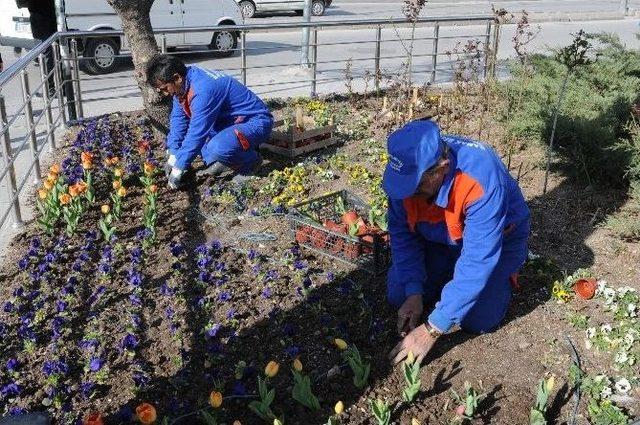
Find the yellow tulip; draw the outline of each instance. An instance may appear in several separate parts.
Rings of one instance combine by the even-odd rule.
[[[339,338],[335,338],[334,341],[333,341],[337,348],[341,350],[345,350],[348,346],[348,345],[344,340]]]
[[[120,197],[122,197],[126,196],[127,192],[125,188],[124,187],[120,187],[117,192],[117,195]]]
[[[59,174],[61,171],[61,169],[59,165],[57,164],[55,164],[51,166],[49,172],[56,175]]]
[[[114,176],[117,177],[122,177],[123,175],[123,170],[119,168],[118,168],[114,170]]]
[[[334,409],[335,413],[339,415],[344,412],[344,403],[341,401],[339,401],[335,404]]]
[[[107,204],[105,204],[101,206],[101,212],[106,215],[107,214],[110,212],[110,206]]]
[[[406,361],[408,364],[412,364],[414,362],[415,358],[414,354],[410,349],[407,355]]]
[[[221,393],[217,391],[212,391],[209,397],[209,401],[210,405],[214,408],[218,408],[222,405],[223,397]]]
[[[43,185],[46,190],[51,190],[53,187],[53,183],[47,180],[47,181],[44,182]]]
[[[39,189],[38,194],[39,198],[42,200],[46,199],[46,198],[48,195],[48,191],[44,189]]]
[[[296,358],[293,362],[293,367],[297,372],[301,372],[303,368],[303,366],[299,358]]]
[[[554,375],[550,375],[552,376],[546,380],[545,384],[547,392],[551,392],[553,389],[555,385],[555,377]]]
[[[279,364],[278,363],[274,361],[270,361],[265,368],[264,372],[266,376],[271,378],[277,375],[279,368]]]
[[[240,421],[239,420],[235,420],[232,425],[242,425]]]
[[[116,190],[120,188],[121,186],[122,185],[120,180],[114,180],[112,184],[113,189]]]

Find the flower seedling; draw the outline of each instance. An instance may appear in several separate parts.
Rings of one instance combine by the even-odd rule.
[[[277,418],[270,407],[275,398],[275,389],[268,389],[267,384],[268,379],[273,377],[278,373],[279,367],[278,363],[274,361],[270,361],[265,368],[264,372],[266,377],[264,380],[259,375],[258,380],[258,388],[260,399],[249,402],[249,408],[261,418],[266,421],[270,421]]]
[[[554,376],[552,376],[547,379],[542,379],[539,381],[535,406],[531,409],[530,416],[530,425],[546,425],[547,423],[545,416],[548,406],[548,402],[549,394],[553,389],[555,382]]]
[[[373,414],[377,421],[378,425],[388,425],[390,422],[391,412],[389,407],[384,401],[378,400],[370,400],[370,404]]]
[[[415,359],[412,352],[409,352],[408,358],[403,364],[403,371],[405,380],[407,385],[403,392],[403,399],[408,402],[412,402],[420,390],[421,385],[420,374],[420,364]]]
[[[104,204],[101,207],[102,218],[99,221],[98,225],[106,241],[110,241],[116,229],[115,225],[113,225],[113,216],[111,213],[111,209],[108,204]]]
[[[344,359],[347,361],[354,374],[353,382],[356,387],[360,389],[364,388],[367,384],[370,371],[370,365],[368,362],[364,362],[356,346],[352,344],[344,349],[342,354]]]
[[[294,379],[294,384],[292,390],[292,395],[293,399],[312,410],[320,410],[320,405],[318,399],[312,392],[310,378],[302,373],[302,365],[298,358],[294,362],[294,367],[292,371]]]
[[[456,412],[457,417],[463,421],[472,419],[476,413],[479,403],[483,396],[478,394],[476,390],[472,387],[470,383],[465,381],[464,385],[465,389],[465,395],[464,400],[455,390],[451,390],[453,399],[458,405]]]

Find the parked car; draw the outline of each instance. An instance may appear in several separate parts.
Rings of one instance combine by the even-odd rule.
[[[187,27],[203,27],[217,25],[237,25],[244,21],[235,0],[156,0],[153,4],[150,15],[154,30]],[[57,0],[59,19],[58,29],[62,31],[69,30],[93,31],[98,30],[121,30],[121,20],[105,0]],[[87,72],[98,74],[115,71],[119,64],[118,55],[129,48],[126,37],[106,37],[104,38],[87,38],[80,43],[81,54],[87,59],[82,62]],[[168,48],[186,47],[204,44],[221,56],[229,56],[233,54],[238,42],[238,32],[226,30],[213,32],[208,31],[166,34],[166,44]],[[1,43],[7,45],[25,45],[19,41],[32,38],[29,22],[29,13],[26,8],[17,8],[14,0],[2,0],[0,24]],[[162,37],[156,36],[160,45]]]
[[[269,12],[294,11],[299,15],[303,15],[304,1],[302,0],[235,0],[239,6],[243,17],[248,18],[253,17],[256,13]],[[313,16],[320,16],[324,14],[326,8],[330,6],[333,0],[312,0],[311,10]]]

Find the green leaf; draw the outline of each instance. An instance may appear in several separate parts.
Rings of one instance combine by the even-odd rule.
[[[535,409],[532,409],[530,415],[529,425],[547,425],[547,422],[545,418],[543,413]]]
[[[215,417],[208,412],[204,410],[202,410],[201,409],[200,414],[206,423],[208,425],[218,425],[218,423]]]

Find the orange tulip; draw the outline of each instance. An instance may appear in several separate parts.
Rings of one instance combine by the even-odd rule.
[[[155,422],[157,418],[156,410],[154,406],[148,403],[143,403],[136,407],[136,414],[139,421],[143,424],[147,425],[151,424]]]
[[[157,185],[154,184],[149,186],[149,192],[152,193],[156,193],[157,191]]]
[[[149,162],[145,162],[144,165],[144,173],[148,175],[152,173],[153,172],[155,168],[153,164]]]
[[[87,190],[88,186],[87,183],[81,180],[77,183],[76,182],[76,186],[78,189],[79,193],[83,193]]]
[[[150,145],[149,141],[143,140],[139,141],[138,142],[138,151],[141,155],[145,153],[149,150]]]
[[[53,187],[53,183],[49,182],[50,181],[45,181],[43,184],[44,188],[47,190],[51,190]]]
[[[72,198],[68,193],[64,193],[64,194],[59,195],[59,200],[61,204],[62,205],[66,205],[70,203]]]
[[[123,175],[123,170],[119,168],[114,170],[114,176],[117,177],[122,177]]]
[[[112,184],[113,189],[116,190],[120,188],[121,186],[121,181],[119,180],[114,180]]]
[[[44,189],[39,189],[38,194],[39,198],[42,200],[46,199],[48,195],[48,191]]]
[[[278,373],[279,369],[279,365],[278,363],[274,361],[270,361],[265,368],[265,372],[264,372],[267,377],[272,378]]]
[[[223,397],[221,393],[217,391],[212,391],[209,397],[209,401],[210,405],[214,408],[218,408],[222,405],[223,399]]]
[[[120,197],[125,197],[127,193],[126,189],[124,187],[120,187],[117,192],[117,195]]]
[[[58,175],[50,172],[47,176],[46,180],[52,182],[52,183],[56,181],[58,177]]]
[[[105,161],[106,165],[111,165],[111,166],[115,165],[119,162],[119,158],[117,156],[115,157],[107,158]]]
[[[83,161],[82,164],[82,168],[86,170],[88,170],[92,168],[92,162],[87,161]]]
[[[57,164],[55,164],[51,166],[49,172],[56,175],[60,174],[61,170],[60,166]]]
[[[93,160],[93,155],[91,152],[85,151],[81,153],[81,162],[85,163],[86,162],[91,163]]]
[[[77,186],[75,185],[73,185],[69,187],[69,194],[70,194],[72,198],[74,198],[79,195],[79,191]]]
[[[110,212],[110,206],[107,204],[103,204],[101,207],[101,212],[106,215],[107,214]]]
[[[97,412],[93,412],[95,413],[92,413],[84,420],[83,425],[104,425],[104,423],[101,414]]]

